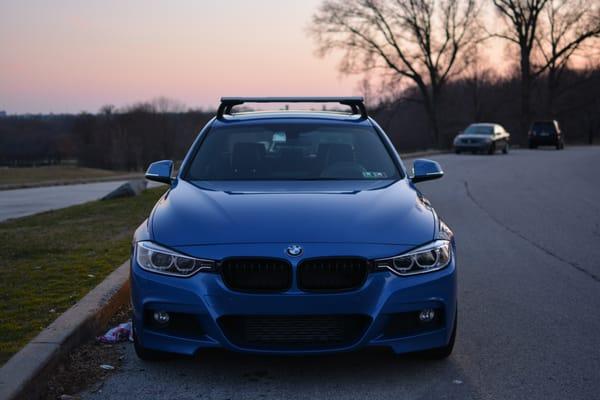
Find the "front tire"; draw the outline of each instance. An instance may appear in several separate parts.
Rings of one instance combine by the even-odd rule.
[[[457,315],[458,311],[456,310],[453,330],[449,341],[447,345],[445,346],[423,351],[419,354],[424,358],[432,360],[442,360],[448,358],[452,353],[454,347],[456,335],[457,327]]]
[[[503,154],[508,154],[509,150],[509,146],[510,147],[508,143],[506,143],[502,151]]]
[[[492,143],[489,148],[488,150],[488,154],[491,155],[493,155],[495,153],[496,149],[495,143]]]
[[[166,360],[172,357],[172,354],[143,347],[140,343],[135,332],[135,325],[133,326],[134,332],[133,336],[134,340],[134,349],[136,354],[141,360],[153,362]]]

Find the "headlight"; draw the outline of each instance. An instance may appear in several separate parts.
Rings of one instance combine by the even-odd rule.
[[[215,261],[194,258],[181,254],[148,241],[137,242],[136,259],[140,267],[148,271],[162,274],[175,276],[188,277],[199,271],[203,271],[210,272],[215,270]]]
[[[452,250],[450,241],[446,240],[437,240],[424,246],[420,247],[400,256],[375,261],[377,269],[387,269],[398,275],[404,276],[425,273],[440,270],[446,267],[450,262],[452,255]]]

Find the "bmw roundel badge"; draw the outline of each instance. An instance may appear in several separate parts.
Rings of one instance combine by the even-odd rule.
[[[288,255],[293,256],[298,256],[302,254],[303,250],[303,248],[299,245],[291,245],[287,247],[286,251]]]

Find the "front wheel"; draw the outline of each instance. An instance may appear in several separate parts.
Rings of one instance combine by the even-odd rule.
[[[487,153],[491,155],[495,153],[496,149],[495,143],[492,143],[489,148]]]

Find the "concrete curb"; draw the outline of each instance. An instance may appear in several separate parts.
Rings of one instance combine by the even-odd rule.
[[[128,303],[130,298],[129,273],[129,262],[125,262],[77,303],[60,316],[48,327],[9,360],[0,370],[0,400],[27,399],[34,399],[42,395],[46,388],[44,383],[57,365],[76,347],[101,331],[118,308]]]

